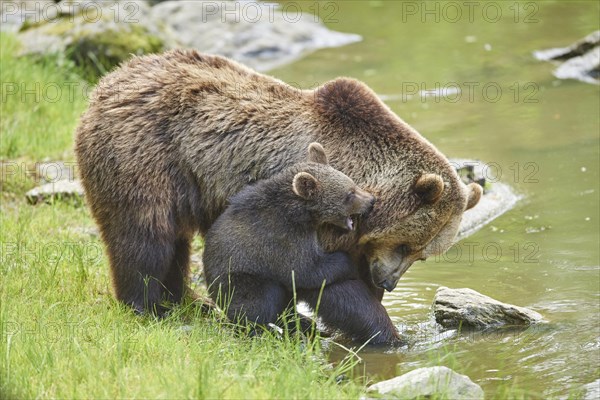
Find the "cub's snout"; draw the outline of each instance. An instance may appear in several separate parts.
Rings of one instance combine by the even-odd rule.
[[[353,206],[353,212],[350,213],[353,215],[365,215],[369,214],[372,210],[377,199],[371,194],[363,189],[357,188],[354,194],[355,198]]]

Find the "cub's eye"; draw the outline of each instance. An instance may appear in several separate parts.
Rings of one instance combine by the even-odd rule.
[[[410,248],[408,245],[404,244],[401,244],[403,245],[399,245],[396,249],[396,252],[405,256],[410,254]]]
[[[355,196],[355,192],[353,191],[351,191],[347,193],[345,200],[346,202],[350,202],[354,197]]]

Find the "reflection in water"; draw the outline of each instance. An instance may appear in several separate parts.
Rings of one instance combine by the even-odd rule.
[[[533,50],[565,46],[599,28],[599,2],[493,2],[504,13],[493,22],[476,12],[470,21],[465,9],[460,19],[451,21],[441,15],[407,14],[407,2],[418,8],[426,2],[338,1],[339,9],[334,20],[325,21],[331,29],[363,35],[363,42],[336,49],[320,51],[302,60],[273,72],[276,77],[309,89],[340,75],[361,79],[384,97],[390,108],[420,132],[450,158],[477,158],[499,167],[487,179],[511,185],[523,198],[516,207],[458,244],[452,256],[440,256],[412,266],[392,293],[386,295],[383,301],[394,321],[410,339],[410,347],[398,349],[367,348],[359,353],[364,362],[359,371],[373,380],[392,377],[422,366],[445,365],[467,375],[483,387],[488,398],[516,387],[525,391],[527,397],[563,397],[600,377],[600,361],[599,172],[599,121],[600,97],[598,87],[576,81],[560,81],[552,76],[553,66],[533,59]],[[432,322],[431,305],[438,286],[468,287],[501,301],[527,307],[541,313],[550,322],[522,331],[503,331],[475,334],[441,330]],[[430,9],[442,9],[445,4],[462,2],[428,2]],[[332,349],[332,360],[341,356],[341,351]],[[438,88],[458,88],[448,94]],[[486,253],[485,248],[498,250],[495,254]]]

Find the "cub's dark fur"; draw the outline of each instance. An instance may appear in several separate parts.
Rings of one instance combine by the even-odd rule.
[[[322,224],[330,224],[346,230],[354,229],[353,216],[367,213],[372,207],[375,199],[372,195],[361,189],[347,176],[328,165],[327,158],[321,144],[313,143],[309,146],[308,162],[297,164],[270,178],[247,187],[231,199],[231,204],[212,226],[205,237],[204,266],[210,295],[221,307],[225,308],[230,319],[237,322],[275,323],[280,315],[292,304],[294,286],[301,294],[303,289],[318,289],[323,285],[357,278],[357,268],[347,253],[341,251],[326,253],[318,242],[317,231]]]

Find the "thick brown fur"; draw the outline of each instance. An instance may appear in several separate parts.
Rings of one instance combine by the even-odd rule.
[[[319,307],[331,310],[329,325],[377,333],[383,342],[397,337],[380,302],[384,287],[390,291],[413,261],[442,252],[452,244],[463,210],[476,204],[480,189],[466,187],[443,155],[413,129],[390,111],[365,84],[349,78],[336,79],[313,91],[300,91],[274,78],[260,74],[225,58],[205,55],[189,50],[176,50],[164,54],[136,57],[103,78],[98,85],[76,133],[76,152],[87,201],[98,224],[108,251],[117,298],[139,310],[154,309],[163,297],[175,302],[180,301],[188,271],[190,241],[195,232],[205,233],[224,210],[228,199],[249,183],[264,179],[303,159],[309,142],[318,141],[328,150],[331,164],[378,198],[374,210],[353,233],[342,236],[328,229],[319,230],[320,242],[327,251],[345,250],[360,264],[361,280],[329,285]],[[443,192],[437,197],[414,191],[415,184],[423,174],[437,174],[444,182]]]

